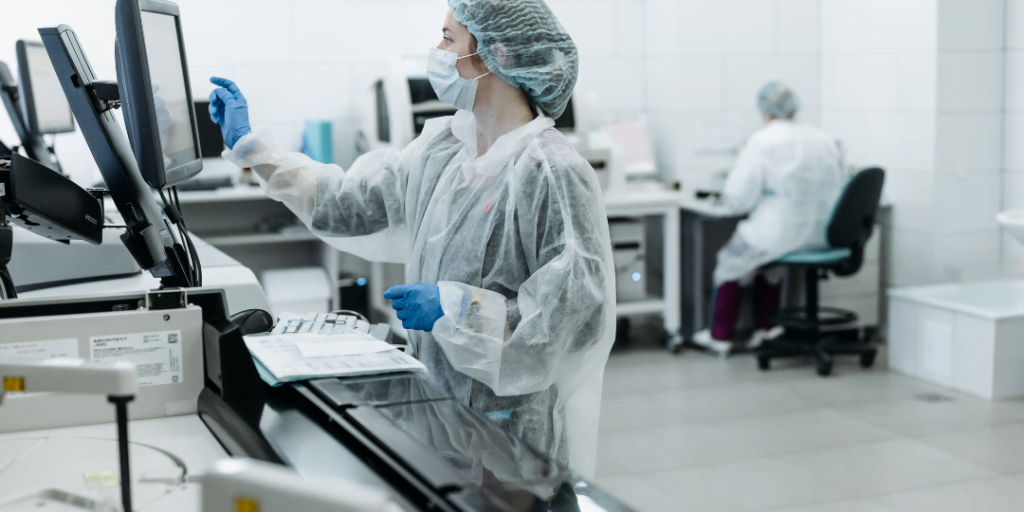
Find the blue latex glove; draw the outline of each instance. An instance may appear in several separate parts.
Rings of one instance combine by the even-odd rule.
[[[221,87],[212,91],[209,98],[210,102],[209,112],[212,120],[221,126],[222,133],[225,144],[232,150],[238,140],[252,131],[250,126],[247,102],[237,85],[230,80],[216,77],[211,77],[210,82]]]
[[[439,288],[435,285],[418,283],[392,287],[384,293],[384,298],[392,300],[392,306],[397,312],[397,317],[403,321],[403,326],[407,329],[418,330],[426,332],[431,332],[436,321],[445,315],[440,303]]]

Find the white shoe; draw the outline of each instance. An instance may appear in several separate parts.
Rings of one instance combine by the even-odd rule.
[[[782,336],[785,332],[785,328],[782,326],[776,326],[771,329],[759,329],[755,331],[746,345],[747,350],[758,349],[765,341],[772,341]]]
[[[722,341],[714,339],[711,335],[710,330],[705,329],[694,334],[692,340],[697,345],[709,350],[714,353],[723,358],[727,357],[731,350],[732,346],[731,342]]]

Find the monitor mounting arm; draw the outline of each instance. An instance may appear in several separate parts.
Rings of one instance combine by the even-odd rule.
[[[117,81],[94,81],[86,86],[86,90],[93,96],[101,112],[106,112],[113,109],[117,109],[121,108],[121,101]]]
[[[57,242],[68,244],[72,239],[97,244],[102,243],[103,218],[102,201],[59,173],[26,157],[14,153],[8,158],[0,159],[0,283],[2,287],[0,299],[16,298],[17,294],[7,267],[11,259],[13,248],[13,233],[11,221],[28,231]]]

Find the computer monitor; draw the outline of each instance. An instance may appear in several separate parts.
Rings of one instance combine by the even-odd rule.
[[[74,132],[75,128],[73,115],[45,49],[40,42],[20,40],[15,44],[18,63],[19,88],[22,112],[29,132],[38,135]]]
[[[64,92],[108,188],[111,198],[124,220],[125,231],[120,238],[140,266],[159,279],[165,287],[187,287],[197,284],[196,273],[199,265],[191,263],[182,241],[175,233],[175,227],[181,227],[179,214],[172,204],[157,205],[153,188],[144,179],[130,145],[112,111],[120,89],[123,106],[137,113],[146,106],[153,107],[152,96],[142,107],[133,104],[132,96],[125,94],[125,87],[98,80],[75,32],[67,24],[54,28],[40,28],[39,32]],[[141,125],[137,116],[132,121],[137,140],[146,139],[152,145],[159,138],[160,126],[153,115],[148,115],[149,124]],[[119,16],[125,3],[138,4],[127,0],[118,0],[117,7]],[[123,75],[139,67],[122,65]],[[132,60],[132,55],[117,55],[122,60]],[[145,67],[140,72],[149,73]]]
[[[26,155],[31,159],[36,161],[57,172],[61,172],[61,168],[51,148],[44,142],[42,134],[31,131],[26,120],[22,106],[22,97],[21,88],[8,67],[5,63],[0,62],[0,98],[4,104]],[[62,95],[58,100],[67,103]]]
[[[576,130],[576,119],[574,106],[572,98],[570,98],[563,113],[559,118],[555,120],[555,128],[567,132],[572,132]]]
[[[213,121],[209,113],[210,102],[204,99],[195,101],[193,106],[196,115],[201,147],[201,154],[202,158],[220,158],[225,148],[222,134],[221,127]]]
[[[175,4],[159,0],[118,0],[115,9],[116,15],[118,79],[128,133],[143,179],[153,187],[160,189],[172,186],[192,178],[202,170],[202,157],[198,126],[195,113],[178,8]]]

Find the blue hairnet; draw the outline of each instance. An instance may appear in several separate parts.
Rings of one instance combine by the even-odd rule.
[[[801,108],[801,103],[798,97],[787,85],[777,82],[770,82],[762,87],[758,95],[758,107],[761,112],[775,118],[782,119],[792,119]]]
[[[562,115],[572,95],[578,75],[578,51],[572,39],[543,0],[448,0],[449,5],[455,9],[454,18],[465,26],[478,42],[478,53],[490,71],[513,86],[523,89],[534,103],[550,117],[557,119]]]

